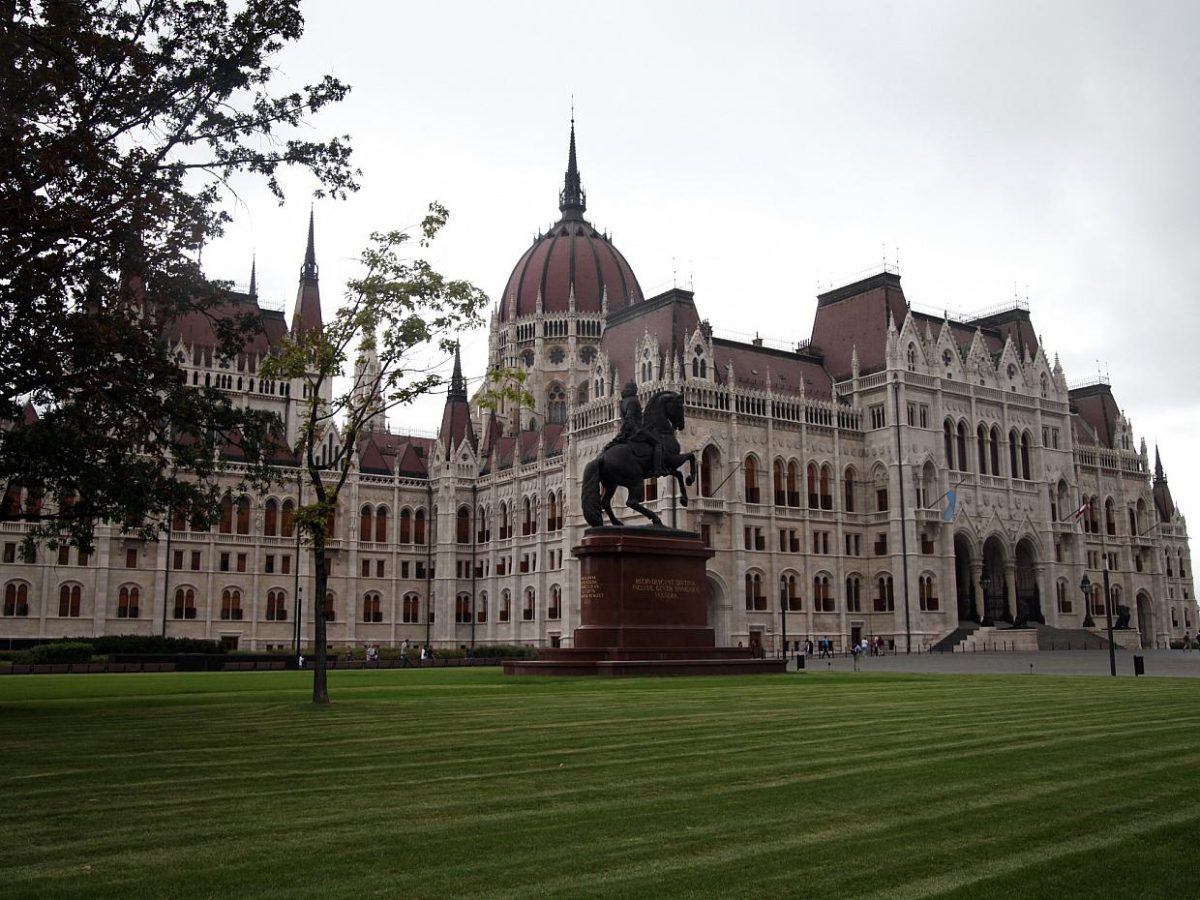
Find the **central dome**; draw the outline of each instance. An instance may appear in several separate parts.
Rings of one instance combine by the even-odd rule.
[[[570,298],[573,289],[577,313],[601,313],[607,297],[607,312],[615,312],[640,301],[643,295],[631,267],[607,236],[596,230],[583,216],[586,209],[586,195],[582,188],[576,161],[574,128],[572,120],[568,166],[560,199],[561,218],[544,234],[539,236],[516,264],[502,294],[499,315],[500,321],[509,321],[538,313],[540,296],[542,311],[548,314],[567,313],[570,308]]]

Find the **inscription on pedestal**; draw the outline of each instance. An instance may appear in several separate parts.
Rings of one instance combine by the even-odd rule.
[[[644,577],[634,579],[631,588],[633,593],[639,595],[647,595],[655,599],[674,601],[701,589],[694,580],[681,578],[656,578]]]

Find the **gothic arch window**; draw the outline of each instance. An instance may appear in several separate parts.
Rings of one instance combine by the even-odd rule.
[[[81,587],[77,584],[65,584],[60,587],[59,604],[59,617],[79,617],[81,613]]]
[[[9,582],[5,587],[3,613],[4,617],[25,617],[29,615],[29,606],[28,602],[29,592],[29,585],[24,582]]]
[[[229,588],[222,591],[220,617],[223,620],[238,620],[242,619],[241,599],[241,590],[234,588]]]
[[[712,497],[717,485],[715,479],[719,472],[719,453],[716,447],[710,444],[705,447],[701,455],[700,476],[700,492],[702,497]]]
[[[694,349],[692,363],[692,374],[695,379],[707,379],[707,361],[704,355],[702,347],[696,346]]]
[[[907,360],[908,370],[915,373],[917,357],[915,343],[909,343],[907,350]]]
[[[856,512],[856,470],[852,467],[848,467],[844,473],[843,480],[844,502],[844,511],[849,512]]]
[[[412,521],[413,517],[411,509],[406,507],[401,510],[399,517],[398,542],[402,544],[408,544],[412,542]]]
[[[781,607],[790,612],[803,612],[803,605],[798,586],[798,576],[793,572],[787,572],[781,575],[780,588]]]
[[[466,593],[459,593],[456,595],[455,610],[455,622],[458,624],[469,624],[472,619],[472,615],[470,595]]]
[[[783,462],[780,458],[776,458],[772,466],[774,502],[776,506],[781,506],[785,505],[786,497],[784,475],[784,466]]]
[[[818,573],[813,578],[813,611],[818,612],[836,612],[835,601],[831,594],[830,587],[830,576],[826,573]]]
[[[818,509],[820,504],[818,492],[818,470],[815,463],[810,462],[807,467],[806,472],[808,507],[810,509]]]
[[[987,455],[987,431],[982,422],[977,428],[976,439],[977,437],[978,465],[978,470],[980,474],[988,474]],[[997,473],[992,472],[993,475]]]
[[[993,425],[988,443],[991,468],[992,474],[997,476],[1001,475],[999,460],[999,448],[1001,441],[999,426]]]
[[[566,398],[566,393],[560,384],[555,383],[550,387],[547,397],[547,419],[552,424],[565,424],[567,407]]]
[[[360,529],[359,538],[360,542],[370,542],[372,539],[372,511],[370,506],[363,505],[360,515]]]
[[[336,621],[336,599],[335,594],[331,591],[327,591],[321,612],[323,617],[326,621]]]
[[[919,607],[921,611],[939,611],[939,598],[937,597],[935,576],[931,574],[920,575],[918,580],[919,594]]]
[[[379,623],[383,621],[382,600],[380,593],[376,591],[368,591],[363,598],[363,608],[362,621],[365,623]]]
[[[536,601],[536,593],[533,587],[526,587],[524,593],[524,602],[522,611],[523,621],[533,621],[535,617]]]
[[[388,538],[388,510],[386,506],[381,506],[376,509],[375,518],[375,541],[378,543],[385,543]]]
[[[488,616],[488,596],[486,591],[480,593],[476,608],[476,620],[480,623],[486,623]]]
[[[509,590],[505,589],[501,595],[498,617],[499,622],[509,622],[511,619],[511,594]]]
[[[585,381],[578,385],[576,393],[576,401],[577,405],[583,405],[589,402],[589,383]]]
[[[745,497],[746,503],[760,503],[760,498],[758,482],[758,461],[752,454],[746,457],[744,465],[744,477]]]
[[[559,620],[562,616],[561,587],[557,584],[550,587],[549,600],[547,611],[547,619],[552,620]]]
[[[967,427],[965,421],[960,421],[957,426],[956,439],[956,447],[957,451],[958,467],[960,471],[968,471],[967,442]]]
[[[833,506],[832,501],[832,491],[831,484],[833,475],[832,470],[828,464],[823,464],[820,470],[819,488],[820,498],[820,507],[824,510],[832,510]]]
[[[800,507],[799,498],[798,486],[799,480],[799,463],[794,459],[788,461],[786,479],[787,505],[790,507]]]
[[[233,530],[233,500],[228,494],[221,499],[219,523],[218,529],[220,534],[230,534]]]
[[[426,512],[423,508],[419,508],[414,512],[413,533],[413,543],[419,545],[424,545],[426,542]]]
[[[405,624],[420,624],[420,601],[419,596],[415,593],[410,592],[405,594],[402,599],[402,622]]]
[[[953,425],[950,419],[944,420],[943,432],[945,459],[947,468],[953,470],[955,467],[954,446]]]
[[[195,593],[193,589],[180,587],[175,590],[173,608],[173,618],[187,620],[196,618]]]
[[[266,615],[267,621],[286,621],[287,617],[286,596],[285,592],[281,589],[269,590],[267,594]]]
[[[139,587],[135,585],[126,585],[121,587],[118,593],[116,613],[118,618],[139,618]]]
[[[1104,505],[1106,534],[1112,536],[1117,535],[1115,507],[1112,497],[1106,499]]]
[[[647,348],[643,353],[643,360],[641,366],[641,379],[644,383],[654,380],[654,364],[651,350]]]
[[[1020,470],[1018,457],[1020,441],[1016,429],[1011,429],[1009,437],[1009,458],[1010,467],[1009,476],[1014,479],[1020,476]]]
[[[763,584],[762,573],[755,571],[749,571],[744,575],[745,589],[745,608],[749,611],[767,611],[767,600],[763,590]]]
[[[456,542],[460,544],[466,544],[470,543],[470,513],[469,508],[465,506],[460,506],[456,513]]]
[[[894,591],[893,580],[890,574],[883,573],[877,579],[877,593],[874,599],[874,612],[887,612],[894,611]]]
[[[278,531],[278,511],[279,505],[277,500],[273,498],[267,500],[264,509],[264,523],[263,532],[265,536],[275,536]]]
[[[250,511],[251,505],[250,500],[247,496],[243,495],[238,498],[236,506],[236,533],[239,535],[249,535],[250,526]]]
[[[1020,443],[1021,473],[1022,479],[1027,481],[1031,480],[1030,456],[1030,436],[1029,432],[1022,432]]]
[[[1040,387],[1041,397],[1044,399],[1048,397],[1048,379],[1046,374],[1042,373],[1040,380]]]
[[[295,503],[290,499],[284,501],[281,511],[280,530],[280,536],[285,537],[292,537],[294,534],[294,519]]]
[[[845,585],[846,591],[845,595],[846,607],[847,612],[861,612],[861,578],[857,575],[848,575],[845,581]]]

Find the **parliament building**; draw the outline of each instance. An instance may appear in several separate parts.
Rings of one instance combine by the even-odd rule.
[[[1156,450],[1153,460],[1104,379],[1073,385],[1020,301],[961,319],[918,312],[907,299],[892,267],[818,295],[811,337],[797,346],[727,339],[713,332],[694,293],[677,288],[646,298],[629,263],[608,236],[588,221],[573,128],[557,222],[521,253],[490,314],[489,368],[524,369],[533,403],[482,410],[470,395],[457,358],[437,437],[394,432],[381,414],[363,435],[328,546],[332,563],[328,594],[318,602],[332,646],[425,643],[441,648],[494,643],[568,647],[579,618],[578,565],[571,552],[584,533],[578,492],[583,468],[617,432],[621,391],[632,380],[643,405],[656,391],[674,390],[685,397],[687,425],[679,444],[697,455],[697,483],[685,508],[665,478],[646,483],[647,504],[667,522],[698,532],[715,553],[708,564],[709,620],[720,644],[755,646],[770,654],[828,637],[839,648],[853,640],[880,638],[898,650],[958,646],[1061,646],[1105,629],[1104,571],[1122,646],[1163,647],[1198,628],[1185,518],[1175,506]],[[244,651],[291,648],[300,608],[302,642],[311,643],[314,581],[311,554],[296,538],[297,478],[285,469],[278,489],[260,496],[232,492],[214,529],[196,533],[181,519],[157,543],[137,540],[101,525],[93,554],[41,548],[32,564],[18,550],[25,524],[0,521],[1,641],[133,633],[216,639]],[[259,305],[255,287],[231,297],[236,308],[257,311],[263,326],[234,361],[218,358],[212,324],[202,316],[177,321],[165,333],[193,383],[218,385],[237,403],[276,411],[294,440],[304,385],[263,380],[255,372],[284,336],[323,327],[312,219],[293,317]],[[238,461],[229,456],[230,483],[237,482]]]

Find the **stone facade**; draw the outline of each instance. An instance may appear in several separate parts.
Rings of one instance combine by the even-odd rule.
[[[333,565],[326,611],[330,644],[501,643],[566,646],[578,621],[578,564],[570,554],[585,529],[577,501],[582,468],[616,432],[620,389],[632,379],[643,404],[658,390],[684,395],[688,425],[679,442],[697,455],[697,484],[687,509],[672,498],[666,478],[650,485],[650,505],[669,523],[698,531],[716,552],[708,564],[709,620],[721,645],[779,647],[827,637],[840,647],[853,639],[882,637],[892,647],[927,648],[973,620],[1002,628],[1014,621],[1081,630],[1088,611],[1102,628],[1105,610],[1098,589],[1086,604],[1079,586],[1085,572],[1096,586],[1108,567],[1115,608],[1129,608],[1127,642],[1160,647],[1198,629],[1185,518],[1173,505],[1160,462],[1151,460],[1105,382],[1069,387],[1061,365],[1042,347],[1023,304],[962,319],[922,314],[905,300],[897,271],[886,270],[818,297],[812,340],[794,348],[715,337],[688,290],[644,298],[623,257],[586,220],[573,136],[560,221],[521,257],[491,320],[489,366],[526,369],[534,406],[483,412],[469,401],[457,367],[439,435],[394,434],[380,415],[362,441],[329,546]],[[231,497],[227,519],[211,532],[193,533],[180,524],[155,545],[100,527],[94,556],[43,549],[31,564],[16,555],[23,524],[2,522],[0,641],[130,632],[213,638],[247,650],[291,646],[299,596],[304,598],[303,633],[311,633],[312,563],[290,527],[290,510],[303,500],[286,470],[282,487],[266,497]],[[267,340],[235,362],[215,359],[209,338],[183,327],[169,334],[195,383],[217,383],[243,403],[276,410],[293,434],[301,386],[255,383],[254,362],[286,328],[280,315],[263,310]],[[292,329],[321,327],[312,225]]]

